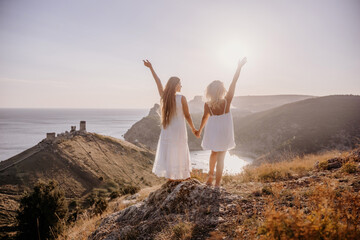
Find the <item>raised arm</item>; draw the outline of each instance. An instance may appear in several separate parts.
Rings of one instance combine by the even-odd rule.
[[[195,135],[199,138],[204,127],[210,115],[209,108],[207,104],[205,102],[204,107],[204,112],[200,126],[199,130],[196,131]]]
[[[196,129],[195,128],[192,121],[191,115],[190,115],[188,106],[186,98],[183,95],[181,99],[182,105],[184,116],[188,123],[193,133],[195,134]]]
[[[151,63],[146,59],[147,60],[143,60],[145,66],[149,68],[152,74],[153,78],[154,78],[157,85],[158,91],[161,98],[163,94],[163,87],[161,81],[155,72],[153,68]]]
[[[229,104],[230,104],[233,98],[237,81],[239,77],[242,66],[247,62],[247,58],[243,58],[242,60],[238,62],[238,66],[232,81],[226,96],[225,97],[228,103]]]

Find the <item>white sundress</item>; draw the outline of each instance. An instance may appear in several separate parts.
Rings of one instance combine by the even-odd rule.
[[[160,136],[157,147],[156,155],[154,163],[152,172],[158,176],[167,178],[172,179],[186,179],[190,177],[191,166],[190,161],[190,154],[188,144],[188,138],[187,134],[185,118],[183,112],[181,100],[182,96],[177,94],[176,97],[176,112],[172,118],[169,124],[164,130],[161,125],[161,131]]]
[[[211,114],[205,126],[203,139],[201,145],[204,150],[211,150],[215,152],[226,151],[232,149],[236,146],[234,138],[234,131],[233,120],[231,112],[225,113],[227,103],[225,98],[225,106],[224,111],[222,115],[214,115],[210,107],[209,108]]]

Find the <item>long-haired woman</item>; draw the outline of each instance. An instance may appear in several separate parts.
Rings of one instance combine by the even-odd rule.
[[[215,186],[219,187],[222,176],[226,151],[227,151],[235,147],[233,121],[232,116],[230,111],[230,107],[234,94],[237,81],[239,77],[242,66],[246,63],[247,59],[243,58],[239,63],[231,84],[227,92],[222,81],[216,80],[209,84],[206,90],[206,97],[208,101],[204,105],[204,112],[199,130],[195,133],[198,138],[205,125],[205,130],[202,143],[203,150],[211,150],[211,153],[209,161],[209,176],[207,181],[207,185],[212,185],[214,170],[216,163],[216,181]]]
[[[188,145],[188,140],[185,119],[195,134],[195,130],[189,111],[187,101],[185,97],[176,93],[181,91],[181,83],[179,77],[170,77],[164,89],[160,80],[153,68],[152,65],[148,60],[144,61],[144,65],[149,68],[156,83],[161,100],[161,131],[156,153],[154,165],[152,170],[157,176],[166,178],[170,180],[181,180],[190,178],[191,165],[190,162],[190,155]]]

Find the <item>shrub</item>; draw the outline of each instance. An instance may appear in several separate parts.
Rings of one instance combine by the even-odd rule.
[[[85,198],[84,207],[87,208],[92,207],[96,202],[99,198],[103,198],[107,197],[108,193],[106,189],[96,188],[94,188],[89,195]]]
[[[281,172],[278,170],[270,170],[270,171],[263,173],[259,175],[259,180],[265,182],[270,182],[279,180],[283,179]]]
[[[77,208],[78,206],[78,202],[76,200],[72,200],[69,204],[68,206],[69,210],[72,210]]]
[[[138,186],[130,185],[127,185],[123,186],[120,190],[120,192],[122,195],[131,194],[131,195],[136,193],[140,191],[140,188]]]
[[[352,162],[348,162],[342,166],[341,170],[344,172],[351,174],[356,172],[357,170],[357,166]]]
[[[328,168],[328,162],[327,161],[323,161],[319,163],[319,168],[322,170],[327,170]]]
[[[17,217],[18,222],[19,234],[19,239],[55,239],[63,230],[63,220],[67,214],[67,205],[65,199],[64,192],[59,187],[57,181],[49,181],[48,183],[38,182],[33,189],[33,192],[25,195],[20,201],[20,206]]]
[[[110,198],[110,199],[114,199],[120,196],[120,192],[118,191],[113,191],[112,193],[111,191]]]
[[[104,184],[104,188],[106,188],[108,192],[111,192],[119,188],[119,185],[115,182],[112,180],[106,180],[108,181]]]
[[[99,215],[103,213],[106,209],[108,206],[108,204],[105,198],[101,197],[97,199],[95,203],[94,209],[94,213]]]

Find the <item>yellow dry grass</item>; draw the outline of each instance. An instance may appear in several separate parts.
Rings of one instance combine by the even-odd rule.
[[[314,155],[315,154],[306,155],[302,157],[296,157],[287,161],[272,163],[264,163],[259,166],[249,166],[245,167],[243,173],[223,178],[227,181],[233,181],[245,183],[246,182],[267,182],[281,180],[285,180],[290,179],[294,177],[299,177],[306,176],[309,171],[313,170],[316,162],[321,162],[331,158],[345,156],[347,153],[336,151],[331,151],[325,153]],[[226,178],[231,178],[229,179],[225,179]]]
[[[97,228],[100,224],[103,219],[108,215],[121,210],[135,203],[128,204],[124,204],[123,201],[127,196],[122,196],[110,202],[106,210],[100,215],[92,215],[87,212],[81,215],[73,225],[67,226],[65,230],[62,234],[58,239],[74,240],[84,240],[88,239],[88,236],[92,234]],[[150,193],[158,189],[161,185],[154,186],[142,189],[138,192],[139,196],[136,201],[137,202],[144,200]]]

